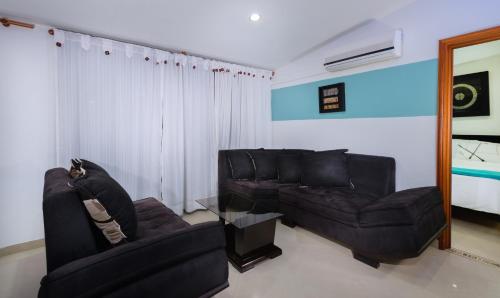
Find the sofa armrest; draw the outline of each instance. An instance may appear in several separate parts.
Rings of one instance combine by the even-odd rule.
[[[162,270],[190,260],[204,254],[210,253],[216,250],[224,250],[226,244],[223,226],[217,222],[210,222],[191,226],[171,234],[165,234],[134,241],[91,256],[79,259],[62,266],[51,272],[42,280],[42,286],[38,297],[89,297],[98,296]],[[215,268],[206,268],[207,275],[211,275]],[[227,271],[227,261],[220,265],[225,266]]]
[[[393,226],[398,225],[412,225],[418,222],[421,216],[437,206],[442,208],[442,199],[440,191],[437,187],[424,187],[420,188],[409,189],[393,193],[370,204],[361,209],[359,216],[359,227]]]

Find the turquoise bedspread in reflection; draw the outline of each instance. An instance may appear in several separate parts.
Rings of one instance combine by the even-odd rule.
[[[470,169],[466,168],[462,168],[452,167],[452,174],[456,174],[459,175],[477,177],[486,178],[500,180],[500,172],[484,170]]]

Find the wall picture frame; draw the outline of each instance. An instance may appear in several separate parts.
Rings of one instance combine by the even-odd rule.
[[[341,112],[345,111],[345,83],[341,82],[343,83],[338,83],[319,87],[319,112],[324,113]]]
[[[453,117],[463,117],[486,116],[490,116],[489,87],[489,76],[488,71],[479,72],[455,76],[453,78]]]

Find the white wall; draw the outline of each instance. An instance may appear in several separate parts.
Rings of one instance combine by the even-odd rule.
[[[276,148],[300,148],[316,150],[324,150],[342,148],[347,148],[351,152],[374,155],[391,156],[396,158],[396,189],[402,189],[433,184],[429,179],[434,173],[429,173],[426,169],[436,169],[435,148],[428,145],[429,139],[435,140],[435,116],[423,116],[421,117],[379,118],[337,119],[307,120],[281,121],[274,122],[274,144],[281,144]],[[324,129],[331,126],[340,131],[349,131],[349,133],[336,133]],[[400,136],[397,142],[392,141],[395,135]],[[427,130],[429,134],[422,134],[421,130]],[[319,131],[323,137],[318,137],[318,129],[324,130]]]
[[[437,58],[438,54],[438,43],[440,39],[499,25],[500,0],[482,0],[478,1],[462,0],[419,0],[391,14],[369,23],[331,41],[283,67],[276,70],[276,76],[273,80],[273,89],[280,88],[367,71]],[[273,121],[273,146],[279,148],[287,147],[321,149],[347,147],[351,152],[392,156],[397,160],[397,189],[401,189],[426,185],[436,185],[436,116],[431,116],[417,117],[373,119],[346,119]],[[403,29],[403,58],[360,67],[330,74],[323,69],[324,58],[370,44],[395,29]],[[437,94],[435,100],[437,106]]]
[[[489,85],[490,107],[490,116],[463,117],[453,118],[452,127],[454,134],[471,135],[500,135],[500,51],[498,55],[482,59],[455,65],[454,66],[454,76],[485,71],[489,71]]]
[[[33,30],[0,26],[0,215],[0,248],[19,243],[43,238],[42,201],[44,172],[55,165],[55,103],[54,57],[54,46],[45,27],[37,27]]]

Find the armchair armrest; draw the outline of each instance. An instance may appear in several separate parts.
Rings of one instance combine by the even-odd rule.
[[[60,267],[49,273],[42,281],[39,297],[91,297],[98,296],[162,270],[216,250],[224,250],[225,244],[224,226],[217,222],[210,222],[192,226],[171,234],[165,234],[134,241],[97,254],[76,260]],[[213,274],[213,268],[207,268],[207,275]],[[228,266],[226,261],[223,266]]]
[[[393,193],[376,201],[361,209],[359,216],[359,227],[393,226],[400,225],[412,225],[418,222],[421,216],[437,206],[441,206],[442,202],[441,193],[437,187],[424,187],[420,188],[409,189]]]

